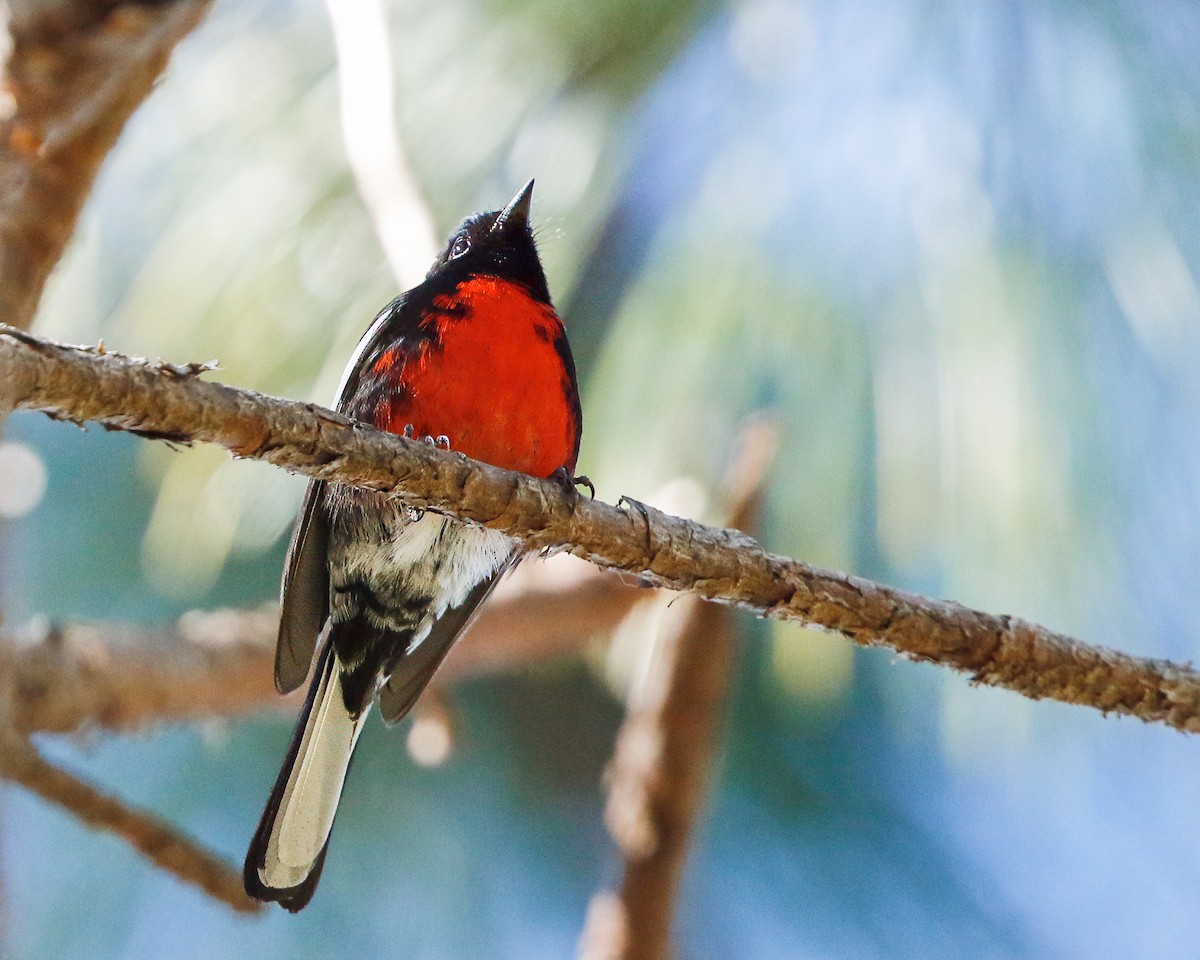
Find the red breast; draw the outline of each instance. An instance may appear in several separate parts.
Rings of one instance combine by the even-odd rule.
[[[459,284],[452,294],[437,296],[419,325],[430,337],[400,365],[398,350],[386,350],[375,363],[373,372],[392,381],[396,389],[376,408],[376,424],[398,434],[410,423],[417,436],[449,436],[452,449],[497,466],[546,478],[559,467],[574,468],[579,434],[578,400],[573,368],[568,366],[563,324],[551,306],[534,300],[521,285],[490,276],[475,276]]]

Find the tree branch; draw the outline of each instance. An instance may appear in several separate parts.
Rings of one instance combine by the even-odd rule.
[[[0,315],[17,327],[28,327],[49,274],[65,248],[99,168],[133,111],[148,96],[176,44],[202,19],[209,6],[208,0],[182,0],[156,5],[108,2],[63,4],[32,0],[13,0],[9,27],[11,47],[0,97]]]
[[[265,460],[293,472],[394,494],[417,506],[465,518],[520,538],[531,548],[561,547],[603,567],[637,575],[645,584],[690,592],[768,616],[832,629],[863,645],[888,647],[912,659],[933,661],[969,673],[975,682],[1004,687],[1033,698],[1047,697],[1164,723],[1189,732],[1200,730],[1200,675],[1190,668],[1089,645],[1019,619],[970,610],[955,603],[926,598],[846,574],[830,572],[765,551],[747,535],[676,518],[631,500],[624,508],[579,498],[552,482],[517,474],[370,428],[312,404],[287,401],[198,379],[201,367],[171,365],[57,344],[0,326],[0,411],[5,405],[182,442],[215,442],[239,456]]]
[[[120,837],[159,867],[196,886],[240,912],[259,912],[263,906],[247,898],[242,887],[241,873],[153,814],[133,808],[46,761],[24,738],[0,726],[0,774],[65,809],[91,827],[108,831]]]
[[[12,687],[11,721],[19,731],[65,733],[88,727],[128,731],[158,723],[237,715],[280,700],[271,680],[274,641],[278,622],[278,610],[272,607],[256,611],[223,610],[205,614],[187,614],[171,628],[156,630],[128,626],[78,625],[52,629],[32,642],[6,638]]]
[[[12,0],[0,13],[7,29],[3,83],[0,87],[0,316],[19,327],[30,325],[49,274],[62,255],[101,164],[136,107],[148,96],[177,43],[201,21],[210,0],[181,0],[159,5],[101,2],[68,4],[45,0]],[[70,810],[87,824],[114,832],[160,866],[243,912],[259,908],[244,895],[238,873],[153,816],[130,808],[48,763],[9,724],[13,705],[11,675],[7,673],[0,722],[0,774]],[[8,411],[0,395],[0,426]],[[9,651],[0,652],[7,666]]]
[[[693,825],[703,804],[737,650],[733,619],[729,609],[688,596],[671,605],[655,643],[644,677],[630,694],[627,715],[619,733],[609,774],[610,784],[605,820],[624,860],[623,880],[617,893],[603,892],[592,898],[580,944],[580,960],[665,960],[670,954],[671,924]],[[730,479],[723,485],[727,499],[732,501],[729,524],[742,529],[754,528],[766,480],[778,446],[778,424],[765,419],[753,421],[742,431]]]
[[[431,215],[412,174],[396,130],[392,90],[394,81],[385,9],[382,0],[326,0],[336,50],[343,138],[348,160],[358,188],[399,289],[407,289],[420,283],[438,250],[438,240]]]
[[[243,715],[267,705],[280,706],[297,702],[280,698],[271,682],[279,609],[269,604],[257,610],[223,610],[188,613],[170,626],[154,629],[127,624],[74,624],[50,627],[42,636],[0,637],[0,649],[8,651],[7,671],[12,685],[11,722],[19,731],[64,733],[90,727],[119,731],[139,730],[155,724]],[[503,583],[436,675],[437,684],[532,663],[576,650],[585,639],[611,629],[645,593],[572,558],[560,555],[545,562],[527,561]]]

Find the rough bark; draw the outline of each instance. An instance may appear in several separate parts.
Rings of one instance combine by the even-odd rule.
[[[200,366],[159,363],[55,344],[12,329],[0,329],[0,411],[7,405],[179,442],[215,442],[238,456],[262,459],[296,473],[392,493],[417,506],[459,516],[523,539],[530,548],[560,547],[603,567],[634,575],[646,584],[690,592],[767,616],[836,630],[860,645],[888,647],[911,659],[934,661],[967,673],[977,682],[1007,688],[1033,698],[1047,697],[1164,723],[1184,731],[1200,731],[1200,675],[1188,667],[1093,646],[1017,618],[971,610],[953,602],[927,598],[846,574],[827,571],[766,551],[749,536],[670,516],[646,505],[623,499],[618,506],[578,497],[557,484],[504,470],[356,423],[315,405],[283,400],[199,379]]]

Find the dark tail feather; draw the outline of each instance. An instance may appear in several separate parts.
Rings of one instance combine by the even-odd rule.
[[[285,758],[248,851],[244,869],[244,883],[247,893],[258,900],[279,902],[286,910],[297,912],[310,901],[322,869],[333,820],[349,760],[367,711],[353,717],[346,707],[342,693],[340,672],[331,642],[326,641],[304,706],[301,712]]]

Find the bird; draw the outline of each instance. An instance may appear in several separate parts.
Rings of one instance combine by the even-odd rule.
[[[451,647],[501,577],[522,555],[519,543],[503,533],[409,505],[381,493],[314,479],[304,495],[284,564],[274,678],[279,693],[296,690],[315,668],[289,747],[246,855],[243,885],[250,896],[297,912],[310,902],[322,871],[336,811],[354,748],[374,702],[386,724],[397,724],[414,705]],[[581,437],[582,416],[574,362],[563,324],[553,306],[530,222],[532,179],[502,209],[469,215],[452,235],[422,282],[390,302],[367,329],[344,371],[335,404],[339,413],[390,432],[422,439],[505,469],[558,480],[573,490]]]

